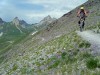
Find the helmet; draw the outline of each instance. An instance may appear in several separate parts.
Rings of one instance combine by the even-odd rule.
[[[84,9],[84,7],[79,8],[82,9]]]

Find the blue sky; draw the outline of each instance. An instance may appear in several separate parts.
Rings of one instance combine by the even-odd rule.
[[[44,18],[45,17],[49,15],[52,17],[58,18],[62,16],[64,14],[68,12],[78,6],[87,1],[88,0],[0,0],[0,16],[3,20],[7,21],[11,21],[13,18],[17,16],[18,17],[20,18],[18,19],[22,19],[29,23],[34,23],[38,22]]]

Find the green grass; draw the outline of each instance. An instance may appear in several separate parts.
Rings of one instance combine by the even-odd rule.
[[[55,75],[60,74],[66,75],[67,72],[69,74],[72,75],[73,72],[71,71],[75,71],[75,73],[80,72],[81,74],[82,75],[91,75],[95,73],[93,72],[97,72],[96,74],[98,74],[97,69],[91,73],[91,69],[90,69],[91,64],[94,64],[95,62],[96,61],[92,62],[91,62],[90,58],[95,58],[91,55],[90,50],[90,48],[91,44],[88,44],[90,43],[83,40],[79,36],[78,37],[76,33],[73,32],[69,34],[66,34],[58,38],[53,39],[40,45],[35,46],[37,47],[32,48],[30,47],[29,51],[28,49],[24,56],[21,56],[21,58],[19,57],[11,59],[15,61],[20,61],[23,67],[21,68],[19,68],[19,73],[23,75],[24,74],[28,74],[32,75],[37,74],[41,75],[43,74],[47,75],[48,73],[53,71]],[[12,72],[16,71],[18,67],[16,69],[16,66],[15,66]],[[99,67],[100,66],[99,62],[98,61],[96,67]],[[44,69],[40,69],[40,66],[44,66],[45,67]],[[36,68],[32,69],[33,65],[35,65]],[[27,40],[28,39],[32,37],[30,37],[26,39],[26,41],[26,42],[30,40]],[[30,64],[28,63],[31,63],[32,67],[28,65]],[[48,55],[53,55],[50,57],[48,57]],[[95,66],[92,66],[92,68],[95,68]],[[33,42],[33,46],[34,44],[36,42]],[[84,50],[80,50],[83,48],[84,48]],[[83,69],[81,68],[82,66],[83,68]],[[42,53],[43,50],[43,55]],[[35,58],[33,57],[36,56]],[[13,74],[15,73],[10,73]],[[22,42],[24,42],[23,40]],[[46,52],[46,56],[45,54]]]
[[[92,69],[96,69],[98,67],[97,62],[98,64],[98,59],[90,58],[89,58],[86,63],[87,68]]]
[[[88,48],[92,45],[88,42],[84,41],[84,42],[79,43],[79,48],[85,48],[83,47]]]
[[[32,31],[32,28],[27,29],[23,29],[21,26],[20,29],[25,33],[20,33],[20,32],[16,27],[16,26],[11,23],[6,23],[0,28],[3,28],[3,31],[4,33],[2,37],[0,37],[0,55],[2,55],[9,51],[9,50],[17,44],[21,42],[21,41],[25,39],[25,37],[27,37],[33,30],[34,32],[34,28]],[[30,29],[30,30],[29,31],[29,29]],[[1,60],[1,59],[0,58],[0,60]]]
[[[82,53],[82,57],[87,59],[93,56],[90,54],[90,53],[86,51],[87,52],[84,52]]]
[[[0,59],[0,63],[2,63],[5,57],[3,56],[1,56]]]

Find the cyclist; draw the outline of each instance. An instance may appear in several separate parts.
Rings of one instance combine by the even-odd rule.
[[[80,7],[79,11],[78,9],[77,18],[78,16],[80,20],[78,22],[79,26],[81,22],[81,20],[83,20],[82,28],[84,28],[85,22],[84,23],[86,16],[87,18],[87,11],[83,8],[85,7]]]

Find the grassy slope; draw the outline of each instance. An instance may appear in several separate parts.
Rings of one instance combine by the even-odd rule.
[[[22,55],[16,55],[6,63],[0,68],[0,73],[3,74],[1,73],[8,75],[16,74],[21,75],[27,74],[30,75],[38,74],[39,75],[53,75],[51,74],[58,75],[56,74],[64,75],[68,74],[69,75],[75,74],[86,75],[90,75],[95,74],[93,75],[100,74],[100,70],[96,68],[100,66],[100,65],[95,67],[92,65],[88,65],[87,61],[89,61],[91,64],[90,59],[92,60],[99,59],[99,56],[93,57],[90,52],[91,50],[90,46],[92,46],[89,43],[83,40],[79,37],[75,34],[77,33],[72,32],[72,33],[65,35],[62,36],[54,39],[39,46],[39,45],[33,48],[31,47]],[[91,68],[87,66],[92,66],[92,68]]]
[[[5,57],[5,53],[7,53],[12,47],[18,43],[20,43],[20,41],[26,37],[26,35],[27,37],[29,33],[35,30],[33,28],[29,28],[25,29],[21,27],[18,27],[25,33],[20,33],[20,31],[15,27],[16,26],[11,23],[5,23],[4,25],[0,26],[2,28],[0,30],[4,32],[2,33],[4,33],[2,37],[0,37],[0,63],[5,59],[3,58],[7,58]]]

